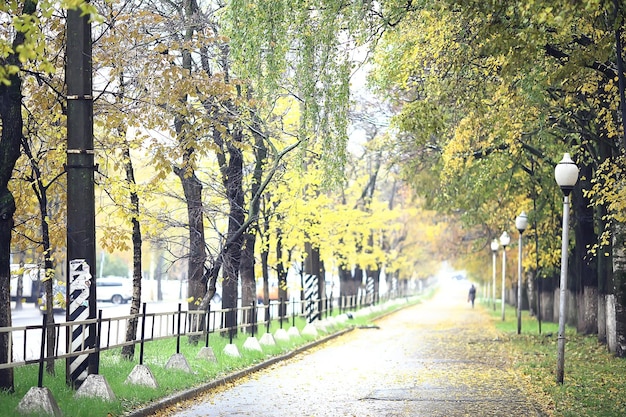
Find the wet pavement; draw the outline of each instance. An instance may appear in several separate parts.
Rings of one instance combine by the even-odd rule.
[[[468,285],[458,284],[439,292],[433,299],[393,314],[376,322],[379,328],[358,329],[284,362],[272,366],[193,400],[168,409],[166,415],[181,417],[224,416],[359,416],[427,416],[431,417],[480,416],[544,416],[524,393],[520,382],[511,369],[502,344],[487,313],[466,303]]]

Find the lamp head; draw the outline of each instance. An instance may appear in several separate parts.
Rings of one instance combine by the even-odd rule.
[[[502,247],[505,248],[509,245],[511,239],[509,235],[505,230],[500,237],[500,245],[504,246]]]
[[[526,229],[528,225],[528,219],[526,214],[523,210],[517,217],[515,222],[517,230],[522,234]]]
[[[562,160],[559,162],[555,168],[555,179],[557,183],[563,192],[566,197],[570,193],[577,181],[579,172],[578,168],[571,158],[569,153],[565,153]]]
[[[499,249],[499,244],[498,239],[493,239],[491,243],[491,249],[494,253],[495,252]]]

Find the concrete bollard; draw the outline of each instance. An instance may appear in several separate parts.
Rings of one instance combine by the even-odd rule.
[[[114,401],[116,398],[104,376],[95,374],[90,374],[77,390],[74,396],[75,398],[86,397],[93,398],[98,397],[105,401]]]
[[[255,337],[249,336],[244,343],[243,348],[249,350],[262,352],[262,349],[256,337]]]
[[[210,362],[217,362],[217,359],[213,350],[211,346],[205,346],[199,351],[196,357],[198,359],[205,359]]]
[[[290,338],[289,335],[286,330],[281,328],[281,329],[276,330],[275,334],[274,335],[275,340],[282,341],[289,341]]]
[[[133,369],[125,381],[125,384],[129,384],[145,386],[157,389],[158,385],[154,376],[150,370],[147,366],[141,364],[137,364]]]
[[[189,373],[193,372],[192,371],[190,366],[183,354],[178,353],[171,356],[167,363],[165,367],[167,369],[177,369]]]
[[[302,331],[302,335],[314,337],[317,337],[318,335],[318,331],[315,325],[309,323],[304,327]]]
[[[31,387],[29,390],[19,403],[16,410],[21,414],[43,414],[55,417],[61,417],[62,413],[52,394],[48,388],[44,387]]]
[[[274,338],[271,333],[264,333],[260,340],[260,344],[263,345],[268,346],[272,346],[276,345]]]
[[[227,344],[224,348],[223,352],[227,355],[233,357],[241,357],[240,353],[236,345],[234,344]]]

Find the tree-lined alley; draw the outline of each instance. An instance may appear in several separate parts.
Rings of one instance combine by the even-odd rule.
[[[383,276],[391,287],[433,275],[441,261],[449,260],[468,272],[473,281],[488,283],[491,240],[505,230],[514,233],[514,217],[523,209],[530,215],[524,250],[526,305],[546,320],[555,319],[554,301],[560,258],[560,192],[553,178],[553,168],[564,152],[571,152],[582,172],[574,193],[569,321],[582,332],[597,334],[619,357],[626,353],[626,291],[623,174],[624,133],[623,6],[619,1],[426,1],[341,2],[235,1],[222,3],[201,0],[53,1],[23,0],[0,4],[0,120],[0,326],[10,326],[10,262],[37,263],[46,269],[49,280],[65,280],[66,134],[65,29],[67,8],[80,7],[92,16],[98,248],[127,256],[137,288],[130,311],[139,312],[141,279],[155,265],[188,282],[189,309],[205,308],[219,286],[224,307],[237,307],[240,285],[243,306],[255,301],[257,281],[278,280],[281,296],[286,297],[288,269],[319,277],[318,295],[324,296],[326,275],[339,277],[341,294],[356,294],[369,278],[376,292]],[[355,95],[349,85],[366,63],[370,69],[370,87],[376,98]],[[7,390],[13,386],[11,371],[0,370],[0,385]],[[0,340],[0,359],[9,355],[8,340]],[[515,303],[515,280],[509,279],[509,302]]]

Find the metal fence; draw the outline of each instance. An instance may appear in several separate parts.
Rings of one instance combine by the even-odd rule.
[[[38,363],[52,359],[63,359],[134,344],[140,344],[161,339],[189,336],[206,337],[211,333],[220,332],[232,335],[238,331],[254,333],[258,326],[270,326],[271,322],[279,322],[280,326],[294,324],[297,317],[305,317],[307,309],[313,308],[316,313],[313,319],[321,319],[337,313],[352,311],[389,299],[405,295],[390,293],[384,296],[382,300],[372,294],[309,300],[274,301],[267,305],[254,304],[233,309],[185,310],[180,303],[176,311],[147,313],[145,302],[140,313],[116,317],[103,318],[101,309],[97,318],[80,321],[73,321],[54,323],[55,342],[52,357],[46,354],[49,341],[46,338],[47,330],[44,317],[41,324],[15,327],[0,327],[0,335],[8,334],[10,351],[8,363],[0,363],[0,369],[11,368]],[[81,341],[81,349],[74,351],[68,348],[69,340],[67,336],[79,331],[86,335],[85,328],[96,325],[96,346],[87,346],[86,340]],[[133,340],[126,340],[126,330],[131,320],[137,320],[137,331]],[[235,315],[235,326],[226,327],[226,318],[229,313]]]

